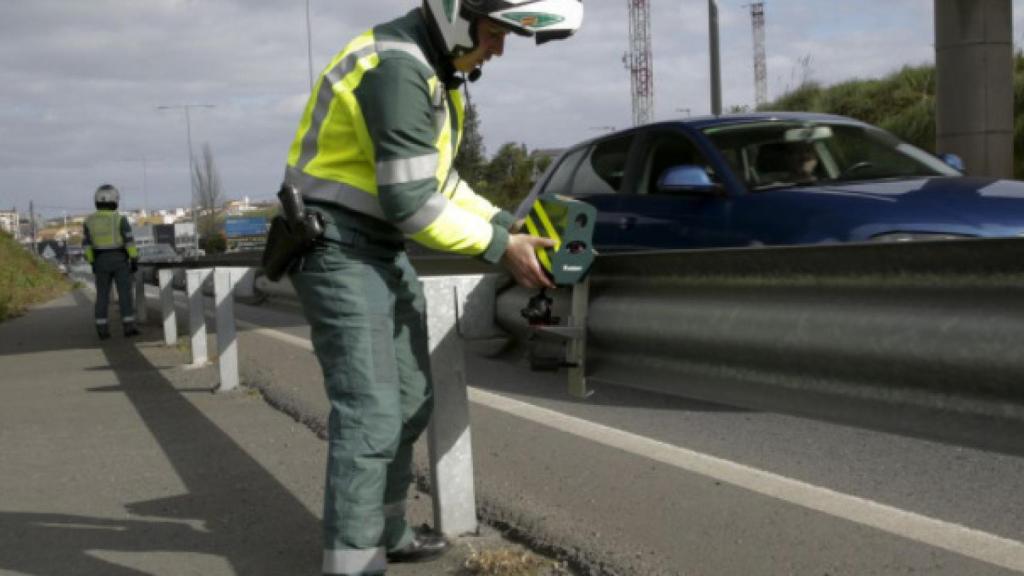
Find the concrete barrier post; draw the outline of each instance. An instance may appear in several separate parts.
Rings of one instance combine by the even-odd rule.
[[[186,286],[189,309],[189,326],[192,362],[192,366],[202,366],[208,362],[207,334],[205,312],[205,299],[202,289],[203,283],[213,274],[213,269],[193,269],[186,272]]]
[[[471,295],[481,282],[483,276],[426,278],[422,280],[428,305],[428,330],[434,391],[434,414],[428,430],[428,437],[434,504],[435,528],[450,537],[477,532],[477,525],[468,396],[464,362],[464,346],[458,330],[458,319]]]
[[[136,317],[139,324],[142,325],[148,321],[148,308],[146,298],[144,276],[141,269],[134,275],[135,283],[135,297]]]
[[[160,296],[164,337],[165,345],[172,346],[176,345],[177,339],[177,327],[174,300],[173,275],[175,273],[172,269],[161,268],[158,272],[158,281],[160,292]]]
[[[220,381],[218,391],[225,392],[235,390],[239,384],[238,356],[236,332],[234,316],[233,286],[235,277],[240,276],[235,268],[214,268],[214,290],[216,327],[218,351],[218,362]]]

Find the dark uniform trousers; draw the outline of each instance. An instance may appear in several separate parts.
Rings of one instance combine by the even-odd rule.
[[[420,283],[401,244],[376,242],[369,235],[339,226],[325,211],[328,240],[320,241],[291,277],[312,330],[313,348],[321,366],[330,407],[328,439],[329,443],[324,508],[324,552],[380,548],[388,551],[405,546],[414,536],[404,517],[406,494],[412,479],[413,444],[426,428],[433,408],[424,297]]]
[[[112,283],[116,283],[122,322],[135,322],[134,314],[132,277],[128,254],[124,249],[113,249],[109,250],[96,250],[93,265],[97,297],[95,303],[95,311],[94,315],[98,325],[107,325],[109,302]]]

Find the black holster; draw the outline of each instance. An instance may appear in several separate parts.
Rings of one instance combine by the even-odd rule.
[[[272,281],[278,281],[293,268],[324,234],[324,225],[320,213],[306,211],[300,193],[294,186],[283,184],[278,194],[283,214],[273,217],[262,259],[262,265],[266,277]]]

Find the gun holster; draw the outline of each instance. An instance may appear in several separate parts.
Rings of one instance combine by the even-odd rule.
[[[262,259],[262,265],[266,277],[272,281],[278,281],[293,268],[324,234],[324,224],[320,213],[306,211],[299,192],[296,188],[288,184],[283,184],[278,194],[283,214],[273,217]]]

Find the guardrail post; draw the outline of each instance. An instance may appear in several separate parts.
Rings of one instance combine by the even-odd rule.
[[[220,384],[217,390],[221,392],[231,391],[237,388],[239,384],[238,355],[234,311],[233,290],[235,278],[241,276],[234,268],[227,267],[221,268],[214,268],[214,290],[216,327],[218,350],[218,361],[220,380]]]
[[[466,277],[443,277],[422,279],[428,306],[427,318],[434,394],[434,414],[428,429],[428,443],[434,504],[434,520],[436,529],[446,535],[455,536],[476,532],[477,526],[468,400],[463,353],[464,348],[457,329],[457,319],[469,296],[482,280],[482,276]]]
[[[136,318],[140,326],[148,322],[148,308],[146,298],[144,275],[141,269],[134,274],[135,284],[135,296]]]
[[[177,326],[174,299],[173,276],[174,270],[166,268],[162,268],[158,270],[158,281],[160,292],[164,338],[165,345],[170,346],[176,345],[177,339]]]
[[[570,395],[579,398],[587,398],[592,392],[587,389],[586,372],[586,328],[589,300],[590,276],[572,287],[572,295],[571,314],[568,322],[570,327],[579,329],[577,336],[568,340],[566,359],[569,366],[568,375],[568,390]]]
[[[192,269],[186,271],[186,281],[187,297],[189,305],[189,324],[192,361],[192,366],[196,367],[204,365],[208,362],[208,351],[205,312],[205,299],[202,289],[203,283],[213,274],[213,269]]]

